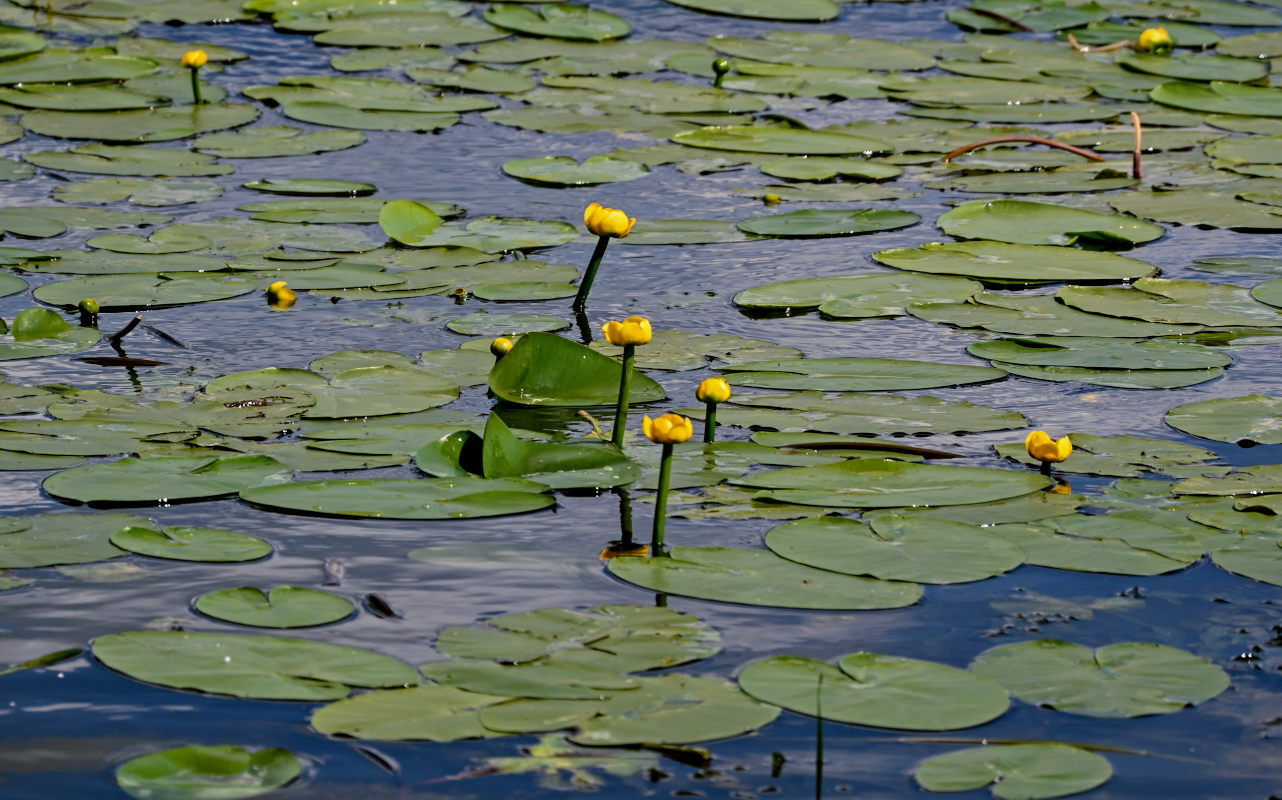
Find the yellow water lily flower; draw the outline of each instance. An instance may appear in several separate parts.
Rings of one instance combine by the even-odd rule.
[[[643,345],[651,341],[652,335],[651,325],[647,318],[632,315],[621,322],[617,321],[608,321],[603,327],[603,334],[609,343],[616,346],[637,345]]]
[[[1044,430],[1031,432],[1026,439],[1026,450],[1030,456],[1043,462],[1061,462],[1068,458],[1073,448],[1070,438],[1066,436],[1054,441]]]
[[[1170,53],[1174,45],[1173,40],[1164,27],[1147,28],[1138,36],[1137,49],[1142,52],[1147,52],[1160,55],[1165,55]]]
[[[702,403],[722,403],[727,401],[732,393],[731,387],[723,377],[711,377],[703,380],[696,389],[696,398]]]
[[[280,309],[292,307],[296,303],[297,295],[293,290],[289,289],[286,281],[278,281],[271,284],[266,291],[267,302],[274,308]]]
[[[496,358],[500,358],[507,354],[513,348],[514,344],[511,339],[504,337],[497,337],[490,344],[490,351]]]
[[[643,418],[643,430],[648,439],[655,443],[662,444],[676,444],[688,441],[693,436],[693,426],[690,419],[673,413],[667,413],[653,420],[647,416]]]
[[[597,203],[592,203],[585,209],[584,216],[585,225],[592,234],[603,237],[618,238],[627,237],[636,221],[635,217],[630,219],[622,210],[606,208]]]
[[[186,52],[183,56],[181,62],[182,66],[188,68],[200,68],[206,65],[208,61],[208,55],[202,50],[197,49]]]

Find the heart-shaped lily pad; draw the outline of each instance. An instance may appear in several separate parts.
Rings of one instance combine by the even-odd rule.
[[[44,480],[43,488],[52,495],[84,503],[135,504],[162,504],[234,494],[247,487],[289,481],[294,471],[274,459],[266,456],[233,456],[221,458],[174,456],[170,457],[128,458],[113,462],[77,467],[57,473]]]
[[[975,201],[958,206],[940,217],[937,224],[947,233],[960,238],[989,240],[1034,245],[1070,245],[1080,240],[1085,240],[1106,246],[1123,247],[1155,240],[1165,234],[1163,227],[1137,219],[1051,204],[1014,200]]]
[[[594,156],[579,162],[569,156],[546,156],[538,158],[518,159],[506,162],[502,168],[505,173],[513,177],[539,184],[570,186],[582,186],[634,180],[647,174],[650,170],[643,164],[615,159],[605,156]]]
[[[954,792],[969,791],[991,786],[992,795],[1000,800],[1039,800],[1070,795],[1091,790],[1105,783],[1112,776],[1112,768],[1107,759],[1097,753],[1073,746],[1050,743],[990,745],[952,752],[930,758],[916,768],[913,776],[923,789],[932,792]]]
[[[256,560],[271,555],[273,548],[269,543],[256,537],[221,529],[179,526],[166,526],[160,531],[144,526],[122,527],[111,535],[111,543],[120,548],[143,555],[173,560],[207,562],[240,562]]]
[[[1152,265],[1142,261],[1112,254],[1051,246],[978,241],[952,244],[928,243],[917,248],[888,250],[872,254],[876,261],[898,269],[985,279],[1034,283],[1066,281],[1123,281],[1153,274],[1156,270]]]
[[[887,391],[964,385],[994,380],[1004,377],[1006,373],[993,368],[917,361],[850,357],[842,358],[790,359],[785,360],[744,362],[721,368],[728,370],[727,379],[733,385],[789,390],[851,391]]]
[[[388,479],[318,481],[286,483],[247,489],[240,494],[243,500],[263,506],[308,514],[395,519],[461,519],[531,512],[555,505],[555,498],[546,493],[547,485],[514,478],[502,479],[464,478]]]
[[[803,238],[863,234],[906,227],[920,222],[920,217],[913,212],[881,209],[808,209],[793,212],[743,220],[738,223],[739,228],[749,233],[786,238]]]
[[[120,513],[78,514],[64,513],[0,519],[0,568],[25,568],[67,564],[91,563],[124,555],[125,551],[113,545],[109,540],[115,532],[133,526],[146,526],[150,524],[149,519]]]
[[[1252,444],[1282,444],[1282,399],[1254,393],[1243,397],[1213,399],[1185,404],[1168,410],[1165,421],[1172,427],[1202,438],[1225,442],[1233,442],[1246,446]]]
[[[355,608],[349,600],[332,593],[294,586],[280,586],[265,592],[255,587],[238,587],[207,593],[197,598],[194,603],[195,608],[202,613],[214,618],[243,625],[270,628],[298,628],[328,624],[349,617]]]

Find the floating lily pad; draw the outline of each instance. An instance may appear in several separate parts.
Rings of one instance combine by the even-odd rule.
[[[256,537],[221,529],[179,526],[168,526],[159,531],[145,526],[120,527],[111,536],[111,543],[125,550],[147,556],[184,561],[213,562],[240,562],[256,560],[270,555],[274,549],[268,542]]]
[[[389,657],[354,648],[281,637],[201,633],[182,631],[160,631],[152,632],[129,632],[98,637],[93,644],[93,655],[110,668],[136,679],[164,686],[246,698],[312,701],[336,700],[348,696],[352,688],[392,688],[418,684],[420,677],[411,666]]]
[[[294,586],[282,586],[271,589],[269,593],[255,587],[239,587],[207,593],[195,599],[194,606],[198,611],[214,618],[243,625],[271,628],[294,628],[324,625],[341,620],[352,614],[354,607],[350,601],[332,593]]]
[[[872,526],[839,517],[822,517],[787,523],[772,529],[766,536],[766,546],[784,558],[828,570],[883,579],[942,584],[976,581],[1004,573],[1022,564],[1025,556],[1022,549],[975,526],[936,520],[901,520],[892,524],[884,517]]]
[[[369,692],[322,707],[311,716],[311,724],[319,733],[363,739],[400,741],[409,740],[446,742],[472,738],[490,738],[501,734],[489,730],[480,724],[478,712],[487,706],[511,700],[513,698],[465,691],[453,686],[432,686]]]
[[[667,0],[675,5],[708,13],[759,19],[806,22],[821,22],[837,18],[841,8],[832,0],[802,0],[784,5],[768,0]]]
[[[1029,494],[1050,485],[1051,479],[1038,474],[982,468],[916,464],[890,460],[856,459],[829,465],[768,471],[733,480],[735,484],[765,489],[758,497],[799,504],[854,508],[880,508],[906,506],[952,505],[987,502]]]
[[[604,488],[631,483],[640,477],[640,467],[610,445],[564,444],[525,442],[515,436],[497,414],[492,413],[486,426],[482,448],[482,471],[486,478],[521,477],[557,488]]]
[[[134,758],[118,767],[115,774],[116,783],[125,793],[138,800],[164,800],[168,798],[187,798],[207,800],[235,800],[252,797],[283,787],[299,777],[303,767],[292,753],[281,748],[265,749],[251,753],[237,746],[223,745],[219,746],[192,746],[175,748]]]
[[[231,133],[217,133],[203,136],[192,142],[193,149],[222,158],[260,158],[302,155],[347,149],[365,143],[366,135],[358,131],[333,130],[311,131],[305,132],[299,128],[291,126],[262,126]]]
[[[266,179],[244,183],[244,187],[259,191],[277,194],[296,195],[354,196],[373,194],[377,189],[374,185],[366,183],[331,179]]]
[[[637,222],[628,237],[618,241],[623,245],[708,244],[746,242],[761,238],[741,231],[734,222],[711,220],[679,219],[642,219]]]
[[[255,120],[260,113],[256,106],[240,103],[210,103],[198,106],[161,107],[144,110],[109,112],[78,112],[43,110],[31,111],[21,117],[19,122],[29,131],[56,138],[75,139],[96,139],[114,142],[156,142],[186,138],[204,132],[241,126]]]
[[[1126,319],[1084,312],[1056,301],[1053,295],[1014,296],[985,292],[977,292],[972,295],[972,302],[912,302],[906,306],[907,313],[930,322],[948,324],[966,328],[979,328],[998,333],[1038,336],[1078,337],[1082,336],[1132,338],[1175,335],[1196,333],[1202,326],[1167,324]]]
[[[920,222],[920,217],[913,212],[879,209],[834,209],[824,210],[808,209],[799,211],[744,220],[738,223],[739,228],[749,233],[786,238],[803,238],[863,234],[906,227]]]
[[[354,108],[346,104],[326,102],[292,102],[281,107],[281,113],[290,119],[334,127],[377,131],[432,132],[451,127],[460,121],[458,113]]]
[[[442,630],[435,644],[442,653],[462,659],[491,659],[506,664],[560,664],[580,666],[614,674],[617,682],[621,674],[670,667],[709,657],[720,651],[720,637],[717,631],[693,616],[664,608],[624,605],[605,605],[586,610],[551,609],[505,614],[486,619],[484,627],[452,627]]]
[[[1254,300],[1246,289],[1226,284],[1213,284],[1199,281],[1152,278],[1140,278],[1129,288],[1070,286],[1060,290],[1056,295],[1062,302],[1086,312],[1170,324],[1197,324],[1209,326],[1275,327],[1282,326],[1282,312]]]
[[[1097,169],[1072,168],[1030,172],[1010,172],[964,175],[923,183],[927,189],[947,189],[978,193],[1029,194],[1108,191],[1132,187],[1139,184],[1139,180],[1111,169]]]
[[[1215,550],[1211,555],[1215,564],[1221,568],[1238,575],[1275,586],[1282,586],[1282,545],[1275,538],[1249,537],[1228,547]]]
[[[848,434],[891,435],[934,433],[962,433],[1023,427],[1027,422],[1021,414],[966,402],[946,401],[930,396],[907,397],[896,395],[862,394],[826,395],[816,390],[786,394],[733,395],[731,403],[719,406],[718,423],[782,430],[801,430]]]
[[[1003,371],[985,367],[902,360],[849,357],[843,358],[795,359],[738,363],[722,368],[730,371],[726,379],[733,385],[789,390],[856,391],[888,391],[946,386],[956,386],[999,379],[1007,375]]]
[[[168,98],[145,94],[114,85],[76,84],[48,84],[32,83],[0,88],[0,101],[16,107],[30,109],[48,109],[68,111],[107,111],[149,108],[168,104]]]
[[[1155,240],[1166,233],[1162,227],[1136,219],[1051,204],[1014,200],[975,201],[956,207],[939,218],[938,226],[947,233],[960,238],[989,240],[1032,245],[1069,245],[1085,240],[1108,246],[1123,247]]]
[[[241,494],[242,499],[263,506],[310,514],[397,519],[454,519],[496,516],[535,511],[555,505],[555,499],[546,492],[546,485],[521,479],[445,478],[422,479],[383,479],[298,482],[246,489]]]
[[[1137,342],[1125,339],[1094,337],[1029,337],[976,342],[967,347],[967,351],[980,358],[987,358],[999,363],[1047,367],[1070,367],[1096,369],[1151,370],[1194,370],[1224,366],[1232,362],[1231,357],[1218,350],[1194,344],[1156,340]]]
[[[229,165],[218,163],[213,156],[172,148],[88,144],[75,147],[68,151],[27,153],[24,157],[30,163],[43,168],[98,174],[178,177],[183,176],[214,176],[227,174],[235,170]]]
[[[487,8],[482,17],[492,25],[526,35],[584,41],[599,42],[626,36],[631,30],[631,25],[624,19],[614,14],[587,6],[565,3],[551,3],[540,6],[537,10],[513,3],[500,3]]]
[[[152,207],[196,203],[220,197],[223,191],[221,185],[208,181],[187,181],[171,179],[155,179],[120,177],[109,177],[83,180],[54,187],[53,198],[66,203],[89,203],[104,204],[127,199],[131,204]]]
[[[874,253],[873,258],[880,263],[899,269],[939,274],[957,275],[981,279],[1042,283],[1064,281],[1123,281],[1153,274],[1157,269],[1146,262],[1113,254],[1049,246],[978,241],[952,244],[928,243],[917,248],[888,250]]]
[[[1202,438],[1245,445],[1254,444],[1282,444],[1282,399],[1260,394],[1253,394],[1242,397],[1216,399],[1185,404],[1169,410],[1166,415],[1166,423],[1177,429]]]
[[[402,234],[401,243],[414,247],[467,247],[491,253],[499,253],[504,251],[550,247],[567,243],[577,237],[577,232],[573,226],[565,222],[529,220],[491,217],[467,223],[445,223],[425,233],[419,225]]]
[[[654,331],[651,341],[635,352],[635,367],[639,369],[659,369],[677,371],[705,368],[712,359],[727,364],[753,361],[769,356],[789,357],[800,356],[800,352],[791,347],[782,347],[763,340],[749,339],[727,334],[702,334],[671,330]],[[621,357],[623,349],[603,341],[597,341],[588,346],[595,351],[616,358]]]
[[[70,564],[92,563],[124,555],[125,551],[111,544],[110,538],[116,531],[133,526],[147,526],[151,522],[146,518],[120,513],[75,514],[62,513],[20,517],[11,517],[0,520],[0,568],[26,568]]]
[[[1231,192],[1217,191],[1213,189],[1178,189],[1165,191],[1133,192],[1110,200],[1110,204],[1117,210],[1157,221],[1245,230],[1272,231],[1282,230],[1282,209],[1239,199]]]
[[[841,133],[780,126],[750,125],[732,125],[702,128],[673,135],[670,140],[685,146],[727,151],[792,155],[871,155],[888,153],[893,149],[890,145],[870,138]]]
[[[533,79],[514,70],[495,69],[477,65],[471,65],[462,71],[453,71],[448,69],[425,66],[409,66],[405,73],[415,82],[434,86],[488,93],[509,94],[532,90],[538,85]]]
[[[44,480],[43,488],[52,495],[84,503],[145,504],[165,503],[229,495],[248,487],[288,481],[294,472],[273,458],[262,456],[235,456],[220,458],[176,456],[172,457],[130,458],[103,464],[93,464],[62,471]]]
[[[548,332],[562,330],[569,327],[569,323],[560,317],[532,314],[506,314],[490,313],[483,310],[452,320],[445,325],[453,332],[471,336],[492,336],[503,335],[508,336],[536,331]]]
[[[611,573],[624,580],[654,591],[718,601],[770,607],[824,609],[857,609],[896,608],[915,604],[922,594],[918,584],[843,575],[802,565],[781,558],[767,551],[716,547],[673,547],[669,557],[633,558],[614,558],[607,563]]]
[[[96,329],[73,326],[55,312],[45,308],[33,308],[18,313],[9,329],[0,336],[0,360],[15,360],[81,352],[97,343],[101,337]]]
[[[596,156],[586,159],[581,163],[569,156],[546,156],[541,158],[516,159],[505,163],[502,168],[505,173],[516,178],[542,184],[573,186],[593,185],[632,180],[642,177],[650,171],[645,165],[611,158],[606,156]]]
[[[1160,85],[1150,92],[1150,98],[1159,103],[1199,112],[1245,116],[1277,117],[1282,114],[1282,89],[1246,85],[1225,81],[1212,81],[1208,84],[1177,81]]]
[[[94,297],[104,312],[151,309],[222,300],[246,294],[258,288],[254,281],[227,274],[189,272],[157,275],[104,275],[60,281],[39,287],[33,294],[38,301],[73,309],[84,297]],[[73,331],[97,333],[91,329],[73,329]]]
[[[616,401],[622,368],[619,363],[588,348],[555,335],[544,333],[532,333],[522,337],[508,354],[495,365],[489,380],[490,389],[500,400],[521,405],[578,407],[609,404]],[[632,378],[630,402],[639,403],[663,399],[667,394],[658,383],[638,371]]]
[[[1017,698],[1031,704],[1050,707],[1070,713],[1109,718],[1133,717],[1174,712],[1213,698],[1230,686],[1229,675],[1208,660],[1184,651],[1152,643],[1122,643],[1096,649],[1053,639],[1043,639],[997,647],[982,654],[970,665],[972,670],[1001,684]]]
[[[6,59],[0,69],[0,86],[27,83],[66,83],[111,80],[124,80],[153,72],[157,65],[150,59],[116,55],[106,50],[80,51],[66,48],[48,48],[28,55]]]
[[[421,13],[392,11],[384,14],[364,14],[323,22],[324,30],[313,38],[317,44],[353,47],[414,47],[468,44],[506,38],[508,32],[471,18],[456,18],[444,13]],[[295,22],[291,27],[300,27]]]
[[[737,307],[751,311],[786,312],[793,313],[819,308],[823,313],[840,318],[900,315],[909,302],[949,302],[965,300],[983,288],[978,282],[950,276],[937,277],[910,273],[871,273],[790,280],[747,289],[734,295],[733,302]]]
[[[1112,776],[1112,767],[1102,755],[1077,747],[1051,743],[989,745],[951,752],[928,759],[915,769],[914,778],[923,789],[932,792],[954,792],[974,790],[990,786],[993,796],[1002,800],[1039,800],[1070,795],[1091,790],[1105,783]]]
[[[757,698],[792,710],[829,720],[900,730],[929,731],[955,730],[982,724],[1003,715],[1009,706],[1005,690],[991,680],[960,669],[931,662],[860,651],[840,658],[840,669],[822,661],[794,656],[774,656],[747,666],[738,677],[742,689]]]

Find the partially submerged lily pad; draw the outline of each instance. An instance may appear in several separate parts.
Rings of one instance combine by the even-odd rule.
[[[235,745],[179,747],[134,758],[118,767],[115,774],[116,783],[125,792],[137,800],[153,800],[182,797],[212,800],[235,800],[252,797],[281,788],[300,776],[303,766],[291,752],[280,748],[264,749],[252,753]]]
[[[1112,776],[1112,767],[1102,755],[1082,748],[1056,743],[1030,743],[987,745],[948,753],[930,758],[916,768],[914,778],[923,789],[932,792],[962,792],[991,786],[992,795],[1000,800],[1039,800],[1070,795],[1091,790],[1105,783]]]

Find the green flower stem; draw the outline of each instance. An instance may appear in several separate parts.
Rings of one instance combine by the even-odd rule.
[[[713,87],[718,89],[722,88],[722,86],[726,73],[719,73],[715,75]]]
[[[655,557],[668,555],[663,551],[667,498],[670,483],[673,444],[663,444],[662,449],[652,534],[651,555]]]
[[[716,419],[717,403],[712,401],[706,402],[705,423],[703,439],[705,443],[715,443],[716,426],[717,424]]]
[[[600,236],[582,280],[573,304],[574,310],[582,310],[585,306],[599,267],[604,255],[610,237]]]
[[[189,67],[191,75],[193,102],[198,105],[204,103],[200,84],[198,67]]]
[[[622,448],[626,426],[630,396],[630,387],[635,357],[635,345],[624,345],[623,351],[622,372],[620,380],[620,386],[612,435],[612,442],[618,447]]]

